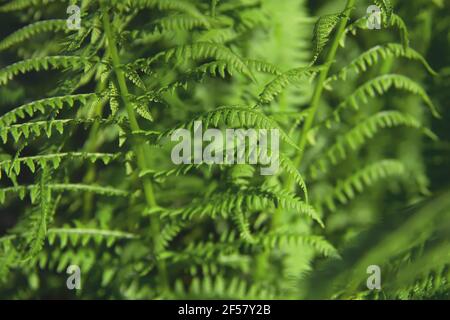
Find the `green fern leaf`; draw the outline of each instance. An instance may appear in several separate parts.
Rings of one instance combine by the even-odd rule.
[[[92,66],[92,64],[87,58],[75,56],[51,56],[53,57],[34,58],[18,62],[4,68],[0,70],[0,85],[5,85],[16,76],[19,74],[23,74],[32,71],[37,71],[53,69],[89,70]]]
[[[348,178],[337,183],[333,193],[322,202],[327,204],[328,208],[333,212],[336,208],[335,202],[336,198],[341,204],[346,204],[350,200],[354,198],[357,193],[361,193],[364,189],[376,183],[377,181],[391,177],[398,176],[402,176],[406,175],[407,171],[404,165],[400,161],[394,160],[384,160],[371,164],[358,171]]]
[[[316,177],[319,171],[326,172],[329,168],[330,164],[336,165],[338,162],[347,158],[347,149],[350,149],[354,151],[361,147],[367,140],[373,138],[374,135],[382,129],[400,126],[406,126],[420,130],[432,139],[437,139],[435,135],[428,129],[423,127],[419,121],[411,115],[402,113],[398,111],[382,111],[361,122],[343,135],[338,136],[338,141],[330,147],[324,156],[315,161],[315,163],[311,166],[310,171],[313,177]]]
[[[54,32],[63,31],[67,30],[67,24],[66,20],[58,20],[54,20],[40,21],[29,25],[19,30],[8,36],[0,42],[0,51],[5,50],[26,40],[30,39],[38,34],[51,31]]]
[[[347,108],[352,107],[356,110],[359,110],[361,103],[367,104],[369,97],[373,98],[379,95],[384,95],[391,87],[398,89],[407,91],[420,96],[429,108],[431,112],[435,117],[439,118],[440,116],[436,108],[425,90],[417,83],[411,79],[405,76],[394,74],[386,74],[370,80],[359,87],[342,102],[333,113],[334,121],[340,121],[340,113]],[[331,121],[326,124],[330,125]]]
[[[425,58],[412,48],[403,48],[400,44],[390,43],[382,46],[375,46],[362,54],[355,59],[348,65],[342,69],[335,75],[328,79],[328,81],[340,79],[346,80],[348,72],[353,71],[359,74],[366,71],[370,67],[383,60],[389,57],[403,57],[412,60],[420,61],[431,75],[438,75],[429,65],[426,61]]]

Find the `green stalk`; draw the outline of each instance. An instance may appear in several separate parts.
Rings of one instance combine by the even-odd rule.
[[[103,22],[108,42],[108,48],[119,87],[120,94],[126,109],[131,130],[134,131],[140,131],[140,129],[134,110],[129,100],[129,91],[126,82],[125,76],[121,67],[121,63],[118,51],[111,28],[108,11],[104,6],[105,6],[103,1],[102,3],[104,11]],[[138,168],[142,171],[149,169],[147,164],[148,154],[148,146],[140,139],[133,142],[133,147],[136,155]],[[150,222],[153,239],[153,243],[155,254],[157,254],[159,250],[161,241],[160,228],[160,221],[158,215],[152,215]],[[145,198],[147,203],[150,208],[158,207],[154,194],[152,181],[147,177],[143,177],[142,180]],[[158,272],[161,280],[161,284],[164,291],[168,288],[168,277],[165,262],[160,259],[157,263]]]

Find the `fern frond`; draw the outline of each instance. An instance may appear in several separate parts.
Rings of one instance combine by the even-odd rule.
[[[374,3],[381,9],[383,17],[383,19],[382,19],[385,26],[387,26],[390,21],[393,14],[393,6],[390,0],[374,0]]]
[[[213,278],[206,276],[201,278],[194,278],[187,289],[181,280],[176,280],[175,287],[172,291],[173,295],[168,297],[179,299],[191,298],[196,299],[231,299],[272,299],[276,294],[269,289],[256,285],[252,285],[237,277],[231,278],[218,275]]]
[[[282,153],[279,154],[280,165],[283,169],[289,176],[293,177],[296,182],[303,192],[304,194],[306,203],[308,203],[309,202],[307,186],[303,177],[290,159]]]
[[[4,144],[6,144],[8,140],[8,136],[11,135],[11,136],[15,142],[18,142],[21,137],[28,138],[32,135],[38,137],[45,133],[48,138],[52,136],[55,130],[60,134],[64,134],[65,127],[72,125],[84,124],[86,125],[96,123],[114,123],[113,121],[102,119],[97,119],[94,118],[90,119],[67,119],[57,120],[39,121],[23,123],[0,128],[0,136]]]
[[[51,190],[48,185],[50,178],[50,172],[45,168],[43,167],[39,183],[36,187],[36,195],[39,200],[39,210],[36,210],[36,213],[32,212],[30,219],[29,233],[25,235],[22,245],[24,248],[20,249],[25,251],[22,258],[23,260],[27,260],[33,258],[42,250],[47,233],[48,224],[50,221],[50,213],[52,209],[50,204],[51,198]]]
[[[50,56],[52,57],[34,58],[28,59],[23,61],[17,62],[4,68],[0,70],[0,85],[5,85],[16,76],[20,74],[24,74],[31,71],[39,71],[53,69],[89,70],[92,66],[92,64],[87,58],[78,56]]]
[[[60,0],[11,0],[10,2],[5,4],[0,7],[0,12],[9,12],[21,10],[31,7],[34,7],[40,5],[46,5],[53,2],[58,1],[62,1]]]
[[[109,247],[120,240],[130,240],[139,238],[136,234],[121,231],[90,228],[74,228],[65,227],[61,228],[50,228],[48,231],[48,241],[50,245],[54,245],[58,239],[60,243],[60,247],[64,248],[69,243],[75,246],[79,244],[83,246],[87,245],[91,241],[98,245],[104,242]]]
[[[400,33],[401,41],[402,44],[405,50],[410,47],[409,46],[410,42],[409,37],[409,33],[405,23],[401,17],[395,14],[392,14],[391,17],[390,23],[391,27],[398,29]]]
[[[322,236],[306,235],[298,234],[287,231],[288,232],[281,232],[277,231],[266,234],[261,235],[257,237],[257,242],[261,245],[266,248],[273,248],[283,247],[287,245],[292,245],[296,246],[301,245],[306,245],[312,247],[319,252],[322,256],[327,257],[339,258],[340,257],[336,249],[326,240]]]
[[[273,75],[277,75],[277,76],[282,74],[278,67],[270,63],[258,60],[246,59],[245,62],[250,69],[255,71],[269,74]]]
[[[248,219],[246,215],[242,211],[238,210],[236,210],[231,216],[232,219],[235,223],[240,235],[241,239],[247,243],[253,243],[255,240],[250,229],[250,224]]]
[[[156,30],[161,33],[169,31],[185,30],[188,31],[200,28],[206,29],[210,27],[209,21],[203,17],[199,18],[191,15],[179,14],[181,15],[174,15],[165,17],[158,20],[156,22],[157,25]]]
[[[421,62],[430,74],[437,75],[437,74],[431,67],[422,55],[413,49],[411,48],[403,48],[400,44],[392,43],[380,46],[376,46],[363,53],[342,69],[338,73],[327,80],[328,81],[341,79],[346,80],[347,74],[352,70],[358,74],[366,71],[370,67],[383,60],[389,57],[401,58],[401,57]]]
[[[166,132],[161,136],[168,136],[174,132],[177,128],[183,128],[192,129],[196,121],[201,121],[205,129],[211,126],[217,127],[221,122],[229,128],[243,128],[241,127],[260,129],[266,129],[268,130],[275,129],[279,130],[280,136],[283,140],[295,148],[298,148],[294,141],[289,137],[275,121],[261,112],[255,109],[250,109],[242,107],[231,107],[226,106],[217,108],[212,111],[202,114],[190,121]]]
[[[0,52],[29,39],[41,33],[53,31],[52,32],[64,31],[67,30],[67,24],[66,20],[59,20],[55,19],[53,20],[49,20],[36,22],[20,29],[0,41]]]
[[[195,5],[188,1],[178,0],[112,0],[112,4],[116,5],[125,6],[129,9],[157,9],[161,11],[173,10],[185,13],[190,15],[194,17],[201,17],[205,18]]]
[[[294,195],[286,191],[264,190],[257,188],[252,188],[242,191],[228,190],[224,192],[214,194],[211,198],[199,201],[195,201],[187,207],[179,209],[170,210],[162,215],[180,215],[185,219],[190,219],[195,216],[203,217],[207,215],[213,218],[219,215],[226,217],[231,213],[235,212],[240,210],[244,212],[252,211],[282,208],[295,211],[306,215],[316,221],[323,226],[322,221],[313,207],[302,201]]]
[[[195,43],[195,44],[179,46],[158,54],[154,57],[150,59],[147,63],[150,64],[159,59],[162,58],[167,62],[173,58],[177,61],[207,59],[212,59],[224,61],[232,68],[254,80],[255,78],[252,72],[243,59],[228,48],[220,44],[205,42]]]
[[[261,104],[269,103],[275,99],[287,86],[297,83],[303,80],[309,80],[318,72],[324,67],[320,66],[316,67],[314,66],[312,67],[304,67],[292,69],[282,74],[277,76],[276,78],[266,85],[263,91],[259,96]]]
[[[200,34],[195,36],[196,43],[197,42],[209,42],[221,44],[224,44],[231,41],[235,40],[238,36],[239,35],[234,29],[230,28],[214,28],[209,30],[205,31]]]
[[[313,63],[317,60],[328,42],[331,34],[334,30],[338,24],[347,14],[345,11],[340,13],[332,14],[325,15],[320,17],[316,23],[314,27],[313,36]]]
[[[373,185],[379,180],[397,176],[403,176],[408,172],[402,162],[395,160],[383,160],[367,166],[353,174],[347,179],[338,181],[334,190],[331,195],[320,201],[326,204],[331,211],[335,211],[336,207],[335,200],[338,200],[342,204],[346,204],[356,196],[356,194],[361,193],[364,189]]]
[[[79,102],[81,105],[85,105],[87,101],[94,98],[98,98],[97,94],[92,93],[90,94],[79,94],[48,98],[35,101],[26,104],[16,108],[6,113],[0,117],[0,126],[8,126],[16,122],[20,119],[24,119],[27,115],[32,118],[38,112],[44,114],[50,110],[60,110],[66,105],[73,107],[75,102]]]
[[[382,111],[368,118],[360,123],[343,135],[338,137],[338,141],[328,149],[324,157],[319,158],[311,167],[310,171],[313,177],[316,177],[319,171],[326,172],[329,168],[330,164],[335,165],[340,161],[346,159],[347,155],[347,149],[356,150],[363,145],[377,133],[382,129],[387,128],[391,128],[401,126],[406,126],[420,130],[432,139],[436,139],[436,136],[428,129],[423,127],[421,123],[413,116],[396,111]]]
[[[63,192],[67,191],[72,192],[86,192],[105,196],[114,197],[126,197],[130,196],[130,192],[111,187],[107,187],[94,185],[74,184],[65,183],[63,184],[59,184],[51,183],[46,186],[52,191],[59,192]],[[17,186],[5,188],[0,188],[0,204],[4,203],[7,195],[12,194],[16,194],[22,201],[28,192],[32,203],[35,203],[38,198],[39,194],[39,185],[28,185],[26,186]]]
[[[350,107],[358,111],[361,103],[367,104],[369,97],[373,98],[379,95],[383,95],[391,88],[401,89],[420,96],[426,104],[435,117],[439,118],[440,116],[436,108],[428,95],[421,85],[417,83],[408,77],[396,74],[385,74],[370,80],[359,87],[340,104],[332,114],[336,121],[340,121],[339,116],[342,111]]]
[[[12,177],[20,175],[21,166],[26,165],[33,174],[36,170],[36,167],[51,167],[54,169],[58,169],[62,161],[66,159],[71,159],[88,160],[92,163],[94,163],[101,160],[105,165],[109,163],[120,156],[120,154],[97,153],[77,152],[73,152],[69,153],[65,153],[49,154],[26,157],[21,157],[10,160],[6,160],[0,161],[0,179],[2,170],[10,177]]]

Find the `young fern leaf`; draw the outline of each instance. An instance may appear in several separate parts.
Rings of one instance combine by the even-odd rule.
[[[313,36],[313,55],[312,64],[316,62],[329,40],[330,36],[338,24],[347,14],[345,11],[340,13],[332,14],[325,15],[319,18],[314,27]]]
[[[111,82],[109,83],[108,94],[109,104],[111,113],[111,117],[114,117],[117,113],[119,109],[120,106],[119,101],[119,93],[117,88],[113,82]]]
[[[405,23],[401,17],[393,13],[391,16],[390,20],[387,24],[386,27],[397,29],[400,34],[401,41],[402,45],[405,50],[409,47],[410,40],[409,39],[409,33]],[[350,25],[346,29],[346,33],[350,32],[355,36],[357,29],[367,30],[368,29],[367,25],[368,18],[367,16],[357,20]],[[382,20],[385,21],[385,19]]]
[[[287,86],[298,83],[304,80],[310,80],[318,72],[324,67],[322,66],[313,66],[309,67],[304,67],[292,69],[288,71],[277,76],[276,78],[266,85],[263,91],[259,97],[259,104],[266,104],[272,102]]]
[[[38,34],[42,33],[49,32],[67,31],[67,24],[66,20],[61,20],[55,19],[53,20],[49,20],[36,22],[20,29],[8,36],[0,42],[0,51],[3,51],[13,46],[32,38]]]
[[[19,74],[24,74],[31,71],[39,71],[53,69],[61,69],[84,70],[84,71],[88,70],[92,67],[92,63],[88,59],[84,57],[74,56],[50,56],[52,57],[33,58],[18,62],[8,66],[0,70],[0,85],[5,85],[16,76]]]
[[[417,119],[410,115],[402,113],[398,111],[382,111],[361,122],[349,131],[343,135],[338,137],[338,141],[328,149],[324,156],[316,160],[314,164],[311,165],[310,172],[313,177],[317,177],[319,171],[326,173],[331,165],[337,164],[338,162],[347,158],[347,149],[357,150],[382,129],[387,128],[391,128],[401,126],[406,126],[420,130],[426,135],[433,139],[437,139],[435,135],[428,129],[423,127],[421,123]]]
[[[389,22],[390,22],[393,14],[393,6],[390,0],[374,0],[374,3],[381,9],[382,15],[382,19],[385,26],[387,26]]]
[[[371,80],[360,86],[339,105],[333,113],[333,117],[335,121],[340,122],[340,115],[342,111],[352,106],[354,110],[359,110],[361,103],[367,104],[369,97],[373,98],[379,95],[383,95],[392,87],[410,92],[419,95],[427,105],[434,117],[440,118],[439,113],[426,92],[419,84],[406,76],[394,74],[385,74]],[[332,120],[327,122],[328,127],[330,125]]]
[[[401,58],[401,57],[421,62],[430,74],[437,75],[437,74],[431,67],[422,55],[413,49],[411,48],[404,48],[400,45],[395,43],[391,43],[381,46],[376,46],[363,53],[342,69],[336,74],[329,78],[327,82],[341,79],[346,80],[348,72],[352,71],[358,74],[366,71],[370,67],[383,60],[389,57]]]
[[[321,202],[325,203],[331,211],[335,211],[336,207],[335,200],[338,200],[342,204],[346,204],[355,197],[357,193],[361,193],[364,189],[373,185],[379,180],[397,176],[397,177],[406,175],[407,171],[402,162],[395,160],[384,160],[371,164],[358,171],[348,178],[344,180],[338,181],[332,194]]]
[[[408,47],[409,49],[410,42],[409,37],[409,33],[405,23],[401,17],[395,14],[392,14],[390,22],[390,26],[399,30],[401,39],[401,42],[405,51]]]

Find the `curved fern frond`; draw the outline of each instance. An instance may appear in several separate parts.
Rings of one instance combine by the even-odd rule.
[[[0,52],[29,39],[41,33],[53,31],[52,32],[64,31],[67,30],[67,24],[66,20],[61,20],[56,19],[52,20],[40,21],[29,25],[20,29],[8,36],[0,42]]]
[[[405,126],[421,130],[426,135],[433,139],[437,139],[435,135],[428,129],[422,126],[422,124],[413,116],[396,111],[382,111],[361,122],[349,131],[343,135],[338,137],[338,141],[328,149],[324,157],[319,158],[311,167],[310,171],[312,176],[316,177],[319,171],[326,172],[330,165],[335,165],[340,161],[346,159],[348,150],[349,149],[354,151],[360,148],[367,140],[371,138],[382,129],[387,128],[391,128],[401,126]]]
[[[403,176],[408,172],[402,162],[395,160],[384,160],[371,164],[358,171],[348,178],[344,180],[338,181],[332,194],[320,202],[326,203],[328,207],[333,212],[336,208],[335,200],[338,200],[341,204],[345,204],[356,196],[356,194],[361,193],[364,189],[373,185],[379,180],[397,176]]]
[[[393,14],[393,6],[390,0],[374,0],[374,2],[381,10],[383,15],[383,19],[382,19],[385,26],[387,26],[390,21]]]
[[[18,121],[18,119],[23,119],[27,116],[32,117],[38,112],[45,114],[49,110],[60,110],[66,105],[73,107],[75,102],[79,102],[84,106],[88,100],[100,97],[96,94],[92,93],[90,94],[85,94],[69,95],[65,96],[48,98],[35,101],[26,104],[16,108],[6,113],[0,117],[0,126],[8,126]]]
[[[293,177],[296,182],[303,192],[304,194],[306,203],[310,202],[309,201],[307,186],[303,177],[295,166],[293,162],[287,157],[282,153],[279,154],[280,165],[289,176]]]
[[[391,27],[398,29],[400,34],[401,40],[401,42],[405,50],[410,47],[409,46],[410,42],[409,37],[409,33],[405,23],[401,17],[395,14],[392,14],[390,22]]]
[[[401,58],[401,57],[421,62],[430,74],[437,75],[437,74],[431,67],[422,55],[413,49],[411,48],[403,48],[400,44],[392,43],[380,46],[376,46],[363,53],[338,72],[338,73],[327,80],[328,81],[341,79],[345,80],[349,72],[353,71],[358,74],[366,71],[370,67],[383,60],[389,57]]]
[[[263,91],[259,96],[261,104],[269,103],[275,99],[287,86],[297,83],[303,80],[309,80],[318,72],[324,67],[322,66],[313,66],[311,67],[304,67],[292,69],[282,74],[277,76],[276,78],[266,85]]]
[[[340,13],[332,14],[325,15],[320,17],[316,23],[314,27],[313,36],[313,58],[312,62],[314,63],[319,57],[329,40],[331,33],[333,32],[337,25],[347,14],[345,11]]]
[[[32,71],[39,71],[53,69],[64,69],[69,68],[73,70],[88,70],[92,67],[92,63],[88,59],[84,57],[74,56],[50,56],[52,57],[34,58],[28,59],[23,61],[17,62],[4,68],[0,70],[0,85],[5,85],[16,76],[19,74],[23,74]]]
[[[361,103],[367,104],[369,97],[373,98],[379,95],[383,95],[391,88],[401,89],[420,96],[426,104],[435,118],[439,118],[440,116],[436,108],[428,95],[421,85],[417,83],[408,77],[396,74],[386,74],[370,80],[359,87],[340,104],[333,113],[333,116],[336,121],[340,121],[340,113],[351,106],[354,110],[359,110]],[[329,121],[327,125],[330,125]]]

